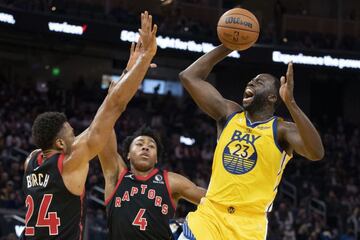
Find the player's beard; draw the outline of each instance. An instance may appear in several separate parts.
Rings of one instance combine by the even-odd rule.
[[[264,94],[258,95],[260,94],[256,94],[253,98],[253,100],[248,106],[244,107],[247,112],[253,113],[257,112],[262,111],[263,107],[264,108],[267,103],[267,98]]]

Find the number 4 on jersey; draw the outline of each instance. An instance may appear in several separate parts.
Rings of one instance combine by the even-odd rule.
[[[145,213],[146,209],[141,208],[138,212],[132,224],[132,225],[137,226],[139,226],[141,231],[145,231],[147,226],[147,222],[146,218],[143,218],[143,216]]]

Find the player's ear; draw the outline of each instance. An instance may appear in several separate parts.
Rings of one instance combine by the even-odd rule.
[[[55,141],[55,148],[57,149],[64,150],[65,148],[65,141],[63,139],[59,138],[58,137]]]
[[[273,104],[275,104],[277,101],[277,96],[274,94],[270,94],[268,97],[268,101]]]

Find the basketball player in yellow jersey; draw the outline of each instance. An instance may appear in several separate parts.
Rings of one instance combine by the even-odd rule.
[[[247,83],[243,96],[243,102],[242,106],[235,102],[225,99],[206,79],[215,64],[227,56],[232,51],[221,45],[201,57],[179,75],[182,83],[200,108],[217,121],[218,141],[214,155],[211,178],[207,193],[195,212],[189,214],[184,225],[184,235],[187,239],[208,240],[243,240],[266,239],[267,227],[267,213],[271,210],[285,166],[292,156],[294,151],[310,160],[316,161],[323,158],[324,150],[321,139],[316,129],[307,117],[297,105],[293,96],[294,81],[293,76],[293,64],[289,63],[286,75],[279,80],[270,74],[259,74]],[[295,122],[286,122],[274,115],[275,108],[281,97]]]

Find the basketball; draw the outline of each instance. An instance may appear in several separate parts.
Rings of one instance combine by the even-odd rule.
[[[232,50],[244,50],[250,48],[257,40],[259,35],[260,29],[258,21],[254,14],[249,11],[245,9],[239,8],[234,8],[224,13],[220,18],[217,25],[217,34],[220,41],[228,48]]]

